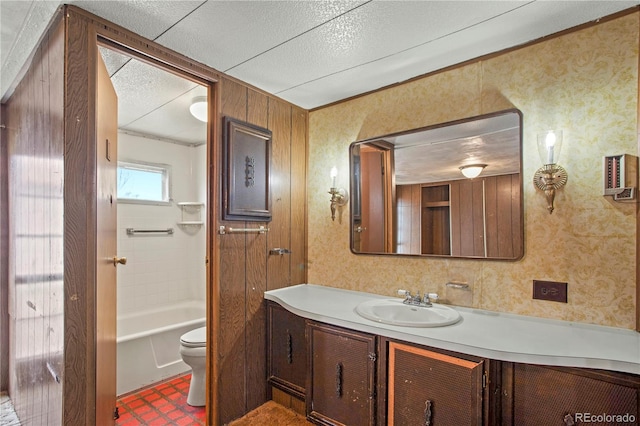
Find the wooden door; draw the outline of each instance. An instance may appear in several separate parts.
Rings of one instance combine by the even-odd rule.
[[[383,253],[385,250],[385,232],[384,207],[385,203],[384,192],[383,159],[381,151],[375,150],[361,150],[362,203],[361,206],[362,230],[360,238],[361,244],[361,251],[369,253]]]
[[[116,213],[117,204],[116,183],[117,153],[117,96],[101,57],[98,53],[96,107],[97,183],[97,242],[96,315],[96,423],[100,425],[114,424],[114,412],[116,405],[116,264],[114,260],[116,253],[117,220]]]

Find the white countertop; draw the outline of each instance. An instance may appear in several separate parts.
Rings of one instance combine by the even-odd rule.
[[[486,311],[475,309],[451,306],[461,314],[463,320],[451,326],[427,328],[403,327],[383,324],[363,318],[355,312],[355,306],[364,301],[374,299],[389,299],[389,297],[310,284],[303,284],[265,292],[264,298],[275,302],[298,316],[351,329],[414,343],[497,360],[546,365],[591,368],[640,374],[640,333],[630,330]]]

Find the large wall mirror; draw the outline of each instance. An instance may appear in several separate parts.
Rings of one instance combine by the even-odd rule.
[[[521,173],[522,161],[522,116],[520,111],[514,109],[355,142],[350,145],[351,191],[351,208],[350,227],[352,252],[359,254],[388,254],[516,260],[524,255],[523,202]],[[470,166],[476,166],[477,177],[466,177],[473,170]]]

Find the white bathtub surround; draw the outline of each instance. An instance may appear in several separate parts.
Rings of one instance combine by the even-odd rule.
[[[117,396],[126,393],[179,374],[188,372],[191,368],[182,361],[180,353],[180,336],[194,329],[205,326],[206,322],[206,310],[204,301],[184,301],[179,303],[123,315],[118,318],[117,357]]]
[[[636,374],[640,374],[640,334],[631,330],[493,312],[468,308],[454,307],[462,315],[462,320],[454,325],[431,328],[403,327],[383,324],[365,319],[355,312],[355,308],[359,303],[373,299],[388,299],[388,296],[345,290],[310,284],[303,284],[265,292],[264,298],[276,302],[294,314],[313,320],[414,343],[497,360],[546,365],[602,369]]]
[[[118,255],[127,257],[127,265],[117,269],[118,289],[118,316],[186,300],[206,300],[206,269],[204,261],[206,254],[206,234],[204,226],[187,226],[177,224],[183,220],[183,211],[177,202],[206,202],[206,145],[192,147],[120,133],[118,144],[118,159],[171,165],[172,174],[172,194],[173,202],[169,205],[134,204],[122,202],[118,203]],[[151,234],[127,235],[126,228],[145,229],[159,229],[174,228],[174,234]],[[201,211],[203,221],[206,216],[206,204]]]

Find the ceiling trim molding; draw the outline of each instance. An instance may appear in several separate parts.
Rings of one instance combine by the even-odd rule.
[[[70,5],[65,5],[65,12],[67,16],[75,15],[79,18],[87,21],[95,30],[101,42],[107,46],[135,56],[139,59],[161,67],[180,76],[201,84],[217,83],[220,78],[220,72],[209,66],[202,64],[183,55],[122,27],[95,15],[76,6]]]

